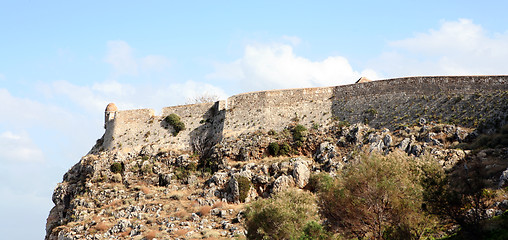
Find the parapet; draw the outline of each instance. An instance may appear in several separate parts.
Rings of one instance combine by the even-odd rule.
[[[494,114],[503,116],[507,110],[502,107],[508,105],[508,101],[505,93],[508,89],[508,76],[426,76],[422,77],[410,77],[372,81],[362,77],[354,84],[325,87],[273,90],[245,93],[232,96],[227,99],[215,102],[163,107],[161,116],[156,116],[153,109],[144,109],[120,111],[113,102],[106,107],[106,132],[104,136],[105,149],[128,147],[134,149],[149,144],[167,148],[193,151],[193,144],[220,140],[223,136],[233,136],[246,132],[274,130],[278,131],[296,122],[309,127],[331,125],[333,121],[368,122],[376,127],[388,127],[407,122],[411,122],[420,116],[431,120],[442,116],[445,120],[469,119],[479,111],[487,118]],[[172,135],[172,128],[164,124],[164,117],[172,113],[177,114],[187,127],[176,136]],[[475,102],[471,95],[480,93],[494,93],[498,98],[497,102]],[[453,108],[455,112],[447,111],[447,107],[452,108],[451,104],[462,99],[470,101],[468,109]],[[459,96],[455,100],[449,101],[450,97]],[[474,120],[469,120],[473,126]]]

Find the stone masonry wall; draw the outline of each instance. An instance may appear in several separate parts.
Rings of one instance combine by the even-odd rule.
[[[194,145],[212,146],[223,137],[233,137],[244,132],[275,130],[279,131],[291,124],[298,123],[308,127],[327,127],[339,121],[346,121],[350,123],[363,122],[378,127],[394,128],[404,124],[412,124],[423,118],[428,121],[453,123],[469,127],[476,127],[490,120],[497,124],[508,122],[508,76],[447,76],[445,77],[410,77],[331,87],[292,89],[264,91],[240,94],[219,102],[168,107],[164,108],[161,116],[155,116],[153,110],[149,109],[122,111],[117,112],[115,119],[106,123],[106,132],[103,138],[102,149],[121,149],[125,151],[139,150],[142,146],[150,144],[159,148],[194,150]],[[172,136],[172,129],[164,124],[163,117],[175,112],[186,125],[186,129],[176,136]]]

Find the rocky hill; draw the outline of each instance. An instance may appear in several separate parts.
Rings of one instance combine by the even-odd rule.
[[[508,122],[508,93],[505,85],[498,89],[474,88],[472,84],[468,93],[441,92],[438,88],[434,94],[413,96],[392,94],[393,105],[381,105],[377,102],[349,101],[345,98],[335,99],[332,108],[312,109],[313,116],[331,115],[319,121],[307,121],[303,115],[294,116],[284,122],[285,126],[272,128],[259,122],[257,127],[218,137],[207,131],[208,136],[188,148],[170,144],[180,134],[182,138],[194,131],[181,115],[188,128],[180,133],[165,117],[149,117],[146,122],[148,130],[163,127],[170,135],[157,135],[137,125],[136,132],[143,141],[133,141],[128,147],[119,145],[128,141],[127,137],[107,140],[107,131],[90,152],[68,171],[55,189],[52,200],[55,204],[47,219],[46,239],[201,239],[244,238],[247,234],[245,223],[245,207],[258,199],[267,198],[289,189],[311,190],[309,182],[316,173],[325,173],[332,177],[337,176],[363,152],[385,154],[401,152],[415,161],[430,158],[449,173],[459,172],[472,161],[480,161],[485,172],[482,179],[488,189],[499,189],[508,183],[508,146],[503,126]],[[484,209],[486,218],[501,215],[508,207],[508,193],[501,192],[488,201]],[[368,109],[360,115],[348,115],[347,120],[339,115],[350,108]],[[208,124],[213,127],[215,119],[211,116],[193,128]],[[116,148],[104,147],[107,141],[115,141]],[[111,114],[117,110],[106,112],[106,128]]]

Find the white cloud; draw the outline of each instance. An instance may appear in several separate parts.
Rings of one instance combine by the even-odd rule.
[[[282,39],[289,42],[293,46],[297,46],[301,43],[301,39],[299,37],[295,36],[289,36],[285,35],[281,37],[283,38]]]
[[[505,63],[508,61],[508,32],[490,34],[479,25],[468,19],[460,19],[456,21],[443,21],[439,29],[435,30],[431,28],[428,32],[422,33],[416,33],[413,37],[405,39],[390,42],[391,51],[383,53],[380,57],[371,62],[371,67],[386,73],[390,76],[413,75],[461,75],[484,74],[507,74],[508,70]]]
[[[72,102],[76,103],[80,107],[85,109],[91,112],[101,111],[109,103],[106,99],[93,91],[94,89],[86,86],[81,86],[75,85],[66,81],[56,81],[51,84],[51,89],[53,93],[60,94],[65,96],[69,98]],[[114,91],[117,93],[119,92],[113,88],[106,83],[99,85],[94,85],[96,90],[103,91]]]
[[[129,44],[124,41],[110,41],[107,43],[108,47],[108,51],[104,61],[112,65],[114,69],[114,75],[117,76],[125,75],[132,76],[136,76],[141,73],[161,72],[170,67],[171,63],[166,57],[158,55],[148,55],[140,58],[136,58],[134,54],[134,50]]]
[[[151,72],[153,71],[160,72],[170,67],[171,63],[168,59],[163,56],[157,55],[149,55],[140,59],[139,60],[139,64],[142,71],[147,72]]]
[[[210,95],[217,96],[221,99],[227,98],[226,93],[220,88],[207,83],[190,80],[182,83],[170,83],[165,86],[155,86],[143,84],[126,84],[115,81],[108,81],[95,83],[91,86],[83,86],[75,85],[66,81],[60,81],[54,82],[49,86],[44,87],[53,95],[61,96],[93,115],[102,114],[106,105],[110,102],[114,102],[121,110],[143,108],[151,108],[158,110],[168,106],[183,104],[189,99],[203,95]]]
[[[0,112],[5,113],[0,119],[0,123],[5,123],[11,126],[15,126],[18,128],[25,128],[36,125],[53,126],[53,127],[58,126],[66,125],[66,123],[73,119],[72,115],[61,108],[56,106],[48,105],[29,99],[14,97],[5,89],[0,89]]]
[[[347,59],[340,56],[332,56],[327,58],[322,61],[314,61],[295,55],[292,46],[284,44],[276,44],[272,45],[246,45],[243,57],[231,63],[217,63],[214,70],[216,71],[206,76],[210,79],[223,79],[237,81],[242,86],[242,90],[247,91],[269,89],[323,86],[328,86],[352,83],[362,76],[377,79],[377,75],[373,70],[367,69],[361,72],[353,70]]]
[[[137,63],[133,56],[132,49],[126,42],[122,41],[108,41],[108,52],[105,58],[105,61],[113,66],[116,75],[137,75],[138,71]]]
[[[183,83],[175,83],[170,85],[166,88],[160,89],[156,91],[154,95],[154,99],[158,102],[171,102],[181,104],[184,99],[187,103],[191,99],[201,96],[216,96],[220,99],[225,99],[228,97],[224,91],[220,88],[206,83],[189,80]],[[171,92],[173,94],[167,94]]]
[[[124,96],[128,95],[136,93],[135,92],[135,88],[130,85],[126,84],[123,84],[116,81],[104,81],[106,82],[96,83],[93,84],[91,89],[98,92],[108,96]]]
[[[27,133],[15,134],[9,131],[7,131],[0,134],[0,161],[17,162],[44,162],[44,156],[42,150],[35,145],[30,138]]]

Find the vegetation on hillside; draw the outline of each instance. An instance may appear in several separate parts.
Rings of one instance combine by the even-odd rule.
[[[178,115],[173,113],[164,118],[164,121],[170,125],[174,130],[173,135],[176,136],[177,136],[180,131],[185,130],[185,125],[181,120],[181,119]]]

